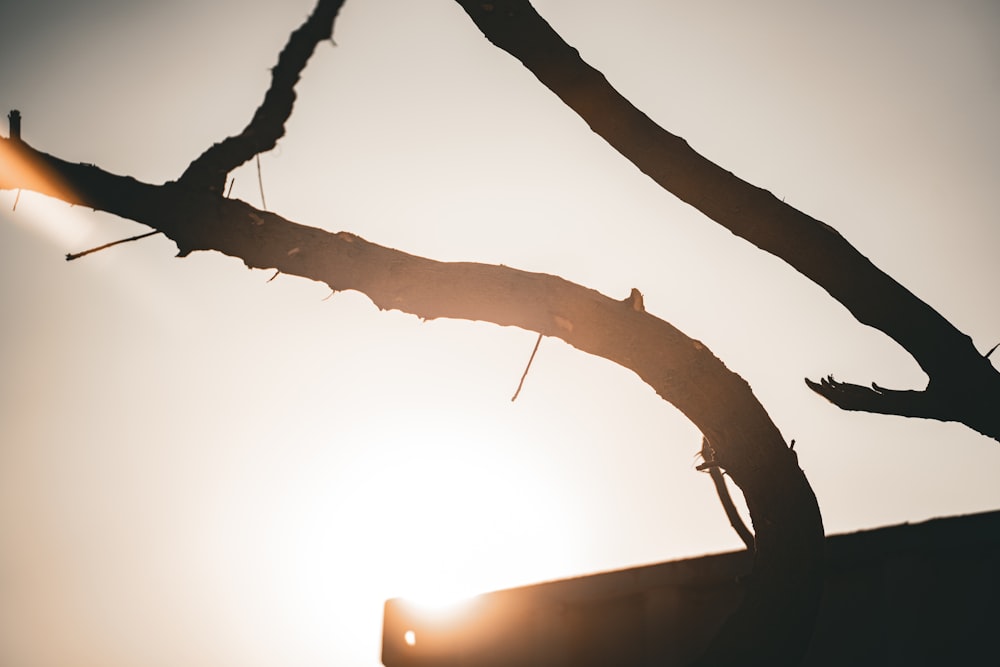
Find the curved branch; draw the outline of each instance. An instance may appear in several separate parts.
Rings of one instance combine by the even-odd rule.
[[[177,243],[181,256],[195,250],[214,250],[242,259],[248,267],[272,269],[326,283],[335,291],[356,290],[365,294],[382,310],[396,309],[425,319],[446,318],[487,321],[559,338],[582,351],[605,358],[631,370],[690,419],[712,443],[717,462],[743,491],[756,532],[755,564],[742,603],[710,647],[705,664],[791,664],[803,654],[818,609],[821,592],[824,534],[817,501],[793,454],[747,384],[700,343],[642,309],[636,292],[620,301],[555,276],[475,263],[439,262],[376,245],[348,232],[332,233],[292,222],[239,201],[172,183],[155,186],[107,173],[91,165],[71,164],[22,145],[0,139],[0,188],[22,187],[122,216],[160,230]]]
[[[306,21],[292,33],[276,64],[272,69],[272,83],[247,127],[237,136],[228,138],[212,146],[191,163],[180,178],[181,182],[221,193],[228,173],[260,153],[272,149],[284,134],[284,124],[290,116],[296,97],[294,87],[319,42],[331,38],[333,23],[344,0],[320,0]]]
[[[787,262],[845,306],[859,322],[881,330],[908,351],[930,378],[930,382],[949,389],[928,397],[932,402],[942,396],[958,394],[971,408],[936,410],[1000,441],[1000,374],[976,350],[970,338],[875,265],[831,227],[786,204],[767,191],[750,184],[700,155],[683,139],[663,129],[614,89],[601,72],[593,68],[540,17],[528,0],[500,0],[488,3],[469,0],[458,1],[487,39],[517,59],[615,149],[658,184],[733,233]],[[981,402],[993,407],[985,413],[973,407]],[[918,416],[933,416],[933,411]]]

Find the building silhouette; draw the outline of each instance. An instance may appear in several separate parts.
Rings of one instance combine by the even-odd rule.
[[[748,552],[732,552],[664,563],[498,591],[479,596],[453,614],[432,614],[408,605],[404,599],[389,600],[385,606],[382,660],[386,667],[662,667],[686,664],[703,650],[741,597],[741,579],[752,565]],[[827,567],[824,600],[804,666],[905,667],[957,665],[1000,666],[997,638],[1000,627],[1000,511],[882,528],[827,538]]]

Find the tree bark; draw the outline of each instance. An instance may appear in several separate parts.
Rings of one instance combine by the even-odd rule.
[[[382,310],[396,309],[428,320],[442,317],[493,322],[559,338],[582,351],[605,358],[631,370],[689,418],[712,444],[713,464],[726,471],[744,494],[757,537],[754,567],[741,607],[730,617],[699,665],[795,665],[807,646],[821,597],[824,533],[818,503],[794,455],[748,385],[700,343],[645,311],[637,289],[621,302],[555,276],[475,263],[438,262],[377,245],[348,232],[334,233],[298,224],[220,194],[228,171],[275,144],[293,108],[295,83],[319,41],[329,38],[342,0],[319,0],[314,12],[291,36],[273,71],[272,83],[260,107],[244,131],[207,149],[177,181],[156,186],[106,172],[93,165],[73,164],[37,151],[18,138],[0,139],[0,189],[26,189],[137,221],[165,234],[176,243],[181,257],[197,250],[213,250],[242,259],[248,267],[272,269],[326,283],[333,291],[356,290],[365,294]]]
[[[767,191],[742,180],[694,151],[685,140],[663,129],[614,89],[603,74],[585,62],[534,9],[528,0],[498,0],[494,2],[458,1],[486,38],[517,59],[615,149],[659,185],[738,236],[780,258],[828,292],[860,322],[884,332],[909,352],[930,378],[926,390],[902,392],[838,383],[832,377],[820,382],[806,381],[809,387],[843,409],[961,422],[1000,442],[1000,373],[974,346],[972,340],[933,309],[877,267],[831,227],[786,204]]]
[[[561,339],[584,352],[600,356],[629,369],[685,414],[712,443],[716,461],[743,491],[756,532],[756,557],[743,604],[725,625],[702,665],[795,664],[806,648],[821,597],[824,532],[817,501],[793,453],[745,381],[730,370],[702,344],[645,311],[635,293],[620,301],[555,276],[475,263],[439,262],[376,245],[348,232],[333,233],[291,222],[277,215],[222,196],[209,187],[193,188],[182,182],[152,185],[109,173],[92,165],[72,164],[37,151],[24,143],[0,138],[0,189],[27,189],[140,222],[164,233],[177,244],[181,257],[195,250],[214,250],[242,259],[248,267],[276,270],[326,283],[333,291],[356,290],[367,295],[379,309],[404,311],[424,319],[447,318],[487,321],[503,326],[514,326]]]

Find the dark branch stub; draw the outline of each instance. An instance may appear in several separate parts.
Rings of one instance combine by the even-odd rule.
[[[240,135],[228,138],[212,146],[190,164],[179,180],[186,184],[222,194],[228,173],[261,153],[273,149],[285,131],[285,123],[291,115],[296,97],[294,88],[318,43],[332,38],[333,23],[344,0],[319,0],[313,12],[303,24],[292,33],[276,64],[272,69],[272,84],[250,122]]]
[[[20,142],[21,138],[21,115],[19,110],[13,109],[8,113],[9,129],[9,137],[11,141]]]

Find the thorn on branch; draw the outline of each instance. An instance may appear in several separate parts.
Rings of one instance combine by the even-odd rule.
[[[231,192],[233,188],[235,181],[235,177],[233,177],[230,181],[228,188],[226,192],[225,197],[226,199],[230,198]]]
[[[18,188],[13,205],[12,210],[12,211],[16,211],[17,204],[18,204],[21,192],[21,188]]]
[[[159,229],[143,234],[115,241],[77,253],[67,253],[65,257],[66,261],[71,261],[87,255],[93,253],[121,244],[138,240],[162,233]]]
[[[991,348],[984,356],[984,359],[988,359],[995,350],[999,347],[1000,347],[1000,342],[999,342]]]
[[[516,390],[511,399],[511,403],[515,401],[519,395],[523,387],[527,375],[540,345],[543,336],[540,332],[539,334],[525,369],[522,375]]]
[[[281,271],[280,270],[276,270],[275,272],[266,282],[270,283],[271,282],[280,275]]]

